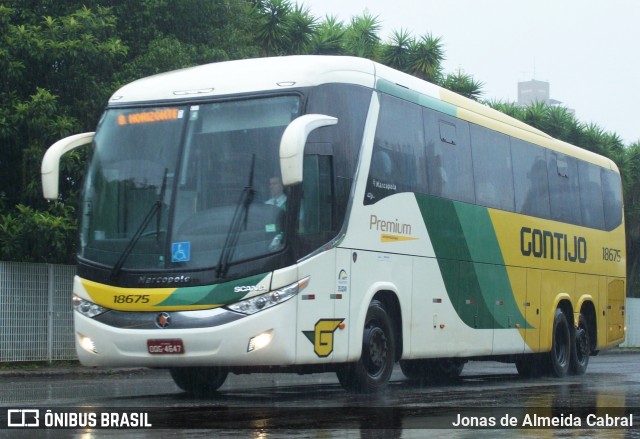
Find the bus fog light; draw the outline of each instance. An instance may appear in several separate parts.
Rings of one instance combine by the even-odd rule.
[[[267,346],[271,341],[273,337],[272,335],[272,331],[268,331],[251,338],[249,341],[247,352],[250,352],[261,349]]]
[[[85,350],[92,353],[97,353],[97,349],[96,348],[95,343],[92,339],[81,334],[78,334],[79,340],[79,345]]]

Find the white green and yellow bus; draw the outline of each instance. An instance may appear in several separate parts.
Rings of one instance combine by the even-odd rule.
[[[122,87],[111,98],[95,132],[72,136],[51,146],[42,161],[43,187],[46,198],[58,198],[58,161],[65,152],[87,143],[92,147],[82,198],[77,275],[74,282],[75,336],[79,361],[88,366],[143,366],[168,368],[179,388],[205,395],[219,389],[229,372],[335,372],[345,388],[369,393],[384,388],[397,361],[408,378],[437,380],[457,378],[467,360],[513,361],[522,375],[584,373],[590,356],[625,340],[625,238],[620,175],[613,161],[560,141],[503,114],[426,82],[365,59],[348,57],[296,56],[213,63],[145,78]]]

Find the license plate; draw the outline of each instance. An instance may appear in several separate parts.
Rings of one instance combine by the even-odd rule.
[[[164,354],[184,354],[185,350],[184,349],[183,341],[180,339],[158,339],[154,340],[147,340],[148,353],[153,355]]]

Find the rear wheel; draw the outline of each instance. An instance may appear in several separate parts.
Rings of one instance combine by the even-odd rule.
[[[568,373],[569,369],[571,353],[571,333],[567,319],[564,313],[560,309],[556,309],[553,325],[553,331],[552,348],[548,358],[549,358],[550,371],[553,376],[559,377],[563,377]]]
[[[588,332],[587,319],[583,314],[579,314],[578,324],[575,330],[575,336],[573,339],[570,363],[570,373],[577,375],[581,375],[585,373],[589,362],[590,348],[590,342]]]
[[[381,302],[373,300],[369,306],[365,321],[362,344],[362,352],[360,360],[355,363],[347,364],[339,368],[337,372],[338,379],[345,389],[365,393],[374,393],[385,387],[392,372],[394,363],[395,343],[391,320]]]
[[[212,396],[219,387],[223,384],[227,377],[229,371],[225,368],[219,367],[191,367],[189,368],[173,368],[169,369],[172,378],[177,386],[183,390],[197,397],[203,397]]]

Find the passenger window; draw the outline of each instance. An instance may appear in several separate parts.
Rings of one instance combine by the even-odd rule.
[[[559,153],[548,151],[547,153],[548,159],[550,200],[551,214],[551,219],[576,224],[581,224],[581,218],[577,164],[577,160]]]
[[[469,129],[468,123],[447,115],[428,109],[424,109],[423,114],[426,150],[429,192],[434,195],[467,202],[475,202],[475,197],[473,183],[473,170],[470,146]],[[447,127],[442,132],[440,127]]]
[[[514,192],[510,145],[508,136],[476,125],[471,124],[471,139],[476,200],[477,204],[500,209],[514,211]]]
[[[425,163],[422,127],[422,116],[421,107],[414,104],[385,94],[381,94],[381,102],[380,113],[377,126],[364,204],[372,204],[395,193],[416,191],[427,192],[427,179],[423,168],[417,168]]]
[[[543,218],[550,218],[550,205],[546,157],[545,150],[537,146],[521,140],[511,138],[511,146],[513,161],[513,168],[516,211],[518,213],[535,216]]]
[[[618,227],[622,222],[622,188],[620,175],[611,170],[605,169],[601,169],[601,177],[603,197],[603,202],[605,226],[605,230],[612,230]]]
[[[578,165],[580,189],[580,202],[581,208],[582,224],[587,227],[602,229],[604,228],[604,209],[600,173],[600,169],[594,165],[586,162],[581,161]]]

